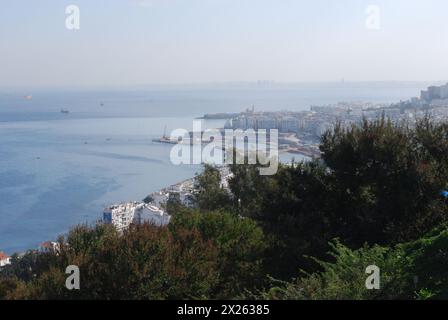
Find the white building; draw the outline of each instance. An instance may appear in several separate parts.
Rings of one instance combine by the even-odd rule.
[[[122,231],[128,228],[133,223],[137,224],[147,222],[160,226],[168,224],[171,217],[161,209],[153,205],[147,204],[140,202],[129,202],[110,206],[104,209],[103,216],[103,222],[107,224],[111,224],[115,226],[118,231]]]
[[[266,130],[276,129],[278,128],[276,119],[271,118],[267,117],[261,117],[257,119],[257,122],[256,129],[268,129]]]
[[[128,203],[124,203],[110,206],[105,209],[103,213],[103,220],[105,223],[112,224],[116,227],[118,231],[122,231],[130,226],[133,220],[136,211],[140,208],[141,204],[134,202],[130,202]]]
[[[11,264],[11,257],[10,257],[4,253],[2,252],[0,252],[0,267],[3,267],[7,265]]]
[[[280,122],[280,128],[281,132],[298,132],[301,124],[300,124],[298,119],[294,117],[284,117],[286,118],[282,118]]]
[[[431,86],[426,89],[428,90],[425,90],[421,91],[421,99],[430,102],[433,100],[440,99],[448,99],[448,84],[440,86]]]
[[[165,226],[170,222],[171,216],[169,215],[161,209],[153,205],[145,204],[141,209],[136,211],[136,215],[134,216],[133,223],[137,223],[140,224],[146,222],[153,224],[157,226]]]

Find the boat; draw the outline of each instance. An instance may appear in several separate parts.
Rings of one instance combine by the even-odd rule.
[[[173,144],[178,144],[178,141],[173,140],[167,137],[163,136],[164,137],[153,139],[151,140],[154,142],[160,143]]]
[[[153,142],[161,143],[174,144],[178,144],[178,141],[170,139],[166,134],[166,127],[165,125],[164,132],[164,133],[162,137],[160,138],[152,139]]]
[[[69,110],[61,109],[60,112],[64,114],[68,114],[71,112]]]

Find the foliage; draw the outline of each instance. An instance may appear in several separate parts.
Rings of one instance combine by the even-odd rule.
[[[356,250],[351,250],[337,241],[331,244],[332,250],[331,254],[335,259],[333,263],[318,261],[323,270],[312,274],[305,274],[291,282],[287,282],[271,279],[271,289],[250,293],[246,293],[245,298],[270,299],[304,299],[321,300],[336,299],[340,300],[349,299],[365,300],[378,299],[416,299],[420,300],[433,299],[448,299],[448,274],[446,268],[448,264],[448,228],[444,227],[435,230],[418,240],[393,247],[365,246]],[[367,290],[365,286],[366,275],[365,270],[368,265],[377,265],[380,270],[380,290]]]
[[[381,118],[372,122],[364,121],[363,125],[346,128],[339,124],[323,136],[321,144],[322,158],[304,163],[293,163],[288,166],[280,166],[277,174],[272,176],[260,176],[254,166],[243,165],[232,167],[234,177],[229,184],[235,199],[235,206],[241,215],[252,218],[260,223],[271,242],[271,259],[267,266],[267,272],[277,278],[287,280],[294,276],[299,267],[309,272],[320,270],[319,266],[303,256],[307,255],[331,261],[327,254],[329,241],[336,237],[351,248],[358,248],[367,243],[371,245],[378,244],[386,246],[417,239],[433,228],[446,221],[448,209],[446,200],[439,193],[446,188],[448,179],[448,139],[448,126],[444,124],[434,124],[428,119],[421,120],[414,129],[403,124],[395,125],[385,119]]]
[[[229,298],[255,283],[260,276],[259,267],[263,249],[263,234],[254,222],[225,213],[208,213],[204,215],[187,211],[178,213],[169,227],[157,227],[149,224],[135,225],[121,234],[108,225],[80,226],[73,228],[67,236],[59,240],[59,250],[46,252],[31,252],[14,264],[0,282],[0,298],[25,299],[146,299]],[[65,288],[65,268],[69,265],[75,265],[79,267],[81,275],[81,290],[70,291]]]
[[[391,244],[415,239],[446,220],[447,207],[445,202],[440,195],[448,180],[448,165],[446,152],[448,148],[448,127],[444,125],[434,125],[427,119],[422,119],[414,130],[403,124],[395,125],[383,118],[371,122],[366,121],[360,126],[353,126],[347,129],[339,125],[332,131],[328,131],[323,137],[321,147],[323,160],[329,168],[335,180],[334,196],[339,200],[334,209],[337,213],[338,225],[338,236],[349,244],[359,248],[364,242],[383,244]]]
[[[216,212],[209,212],[189,211],[187,210],[181,214],[177,214],[169,227],[175,235],[179,228],[193,229],[198,230],[204,240],[211,241],[218,250],[219,254],[216,262],[219,267],[219,282],[213,295],[217,297],[226,298],[233,297],[248,288],[253,288],[259,285],[265,280],[262,271],[262,260],[265,253],[266,246],[263,232],[253,220],[240,217],[228,213]]]
[[[230,204],[230,194],[225,190],[221,184],[221,176],[219,170],[215,168],[210,165],[205,165],[203,173],[196,177],[196,184],[195,188],[197,192],[194,199],[198,207],[202,210],[214,210],[219,209],[228,208]]]

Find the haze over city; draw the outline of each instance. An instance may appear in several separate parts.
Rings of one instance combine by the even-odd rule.
[[[400,0],[394,1],[374,0],[349,0],[343,1],[319,0],[310,2],[289,0],[276,1],[272,0],[189,0],[145,0],[100,1],[78,0],[56,2],[49,0],[36,1],[8,0],[3,2],[0,14],[0,87],[131,86],[153,84],[175,84],[265,80],[281,82],[364,81],[434,81],[445,80],[448,69],[447,51],[448,43],[441,40],[448,30],[446,15],[448,3],[442,0]],[[67,16],[65,10],[68,5],[77,5],[80,10],[80,30],[68,30],[65,23]],[[378,20],[375,29],[365,26],[373,13]],[[378,12],[369,11],[369,7],[379,8]]]

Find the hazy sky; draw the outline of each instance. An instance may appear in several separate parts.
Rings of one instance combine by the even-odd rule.
[[[448,1],[442,0],[256,0],[0,0],[0,86],[54,86],[141,85],[145,84],[272,80],[282,82],[308,81],[429,80],[448,80]],[[80,31],[66,30],[66,7],[69,3],[80,7]],[[379,30],[366,28],[367,10],[368,5],[376,5],[380,10]]]

